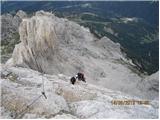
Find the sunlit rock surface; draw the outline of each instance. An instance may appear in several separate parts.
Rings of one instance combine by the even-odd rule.
[[[62,74],[54,75],[42,74],[36,71],[26,68],[16,67],[4,68],[6,69],[1,70],[2,75],[1,82],[1,118],[61,118],[158,118],[158,100],[149,100],[149,105],[142,105],[138,104],[132,105],[113,105],[112,102],[114,100],[139,100],[144,101],[147,99],[141,99],[137,97],[126,94],[119,91],[115,91],[86,83],[80,82],[76,82],[76,84],[72,85],[69,80],[70,76],[66,76]],[[39,97],[43,89],[43,82],[44,84],[44,89],[47,99],[43,96]],[[26,109],[27,105],[29,107]]]
[[[37,11],[34,17],[28,18],[24,18],[19,28],[20,40],[22,42],[16,45],[12,55],[12,58],[7,61],[6,66],[18,66],[30,68],[44,73],[51,74],[64,74],[68,76],[72,76],[79,72],[83,72],[87,78],[87,82],[115,90],[117,90],[134,95],[142,97],[146,97],[146,91],[142,94],[141,88],[140,81],[143,79],[141,75],[139,75],[138,70],[136,70],[135,66],[131,61],[126,59],[124,55],[120,49],[120,44],[112,42],[109,38],[105,37],[98,39],[93,36],[88,29],[66,19],[56,17],[55,15],[47,12],[41,11]]]

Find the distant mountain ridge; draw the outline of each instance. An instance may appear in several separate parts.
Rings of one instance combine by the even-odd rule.
[[[24,2],[26,1],[20,2],[16,2],[9,1],[5,2],[2,2],[2,14],[13,11],[17,12],[19,9],[23,10],[27,12],[34,12],[40,10],[54,11],[73,10],[78,11],[79,8],[82,8],[86,11],[87,10],[88,11],[92,10],[92,12],[95,10],[99,9],[102,15],[103,14],[107,14],[105,13],[115,16],[115,15],[128,17],[136,17],[145,19],[145,20],[154,25],[158,26],[159,22],[159,16],[158,12],[159,8],[158,1],[153,2],[151,1],[94,1],[90,2],[86,1],[53,1],[47,2],[43,1],[33,2],[34,1],[28,2]],[[82,9],[79,10],[82,11],[80,10],[84,11]],[[71,7],[66,7],[69,6]],[[150,15],[152,16],[147,16]],[[75,9],[74,7],[75,5]]]

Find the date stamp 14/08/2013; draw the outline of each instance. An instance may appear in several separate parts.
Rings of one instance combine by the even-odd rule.
[[[147,100],[135,100],[129,99],[125,99],[123,100],[113,100],[111,101],[112,105],[148,105],[151,103]]]

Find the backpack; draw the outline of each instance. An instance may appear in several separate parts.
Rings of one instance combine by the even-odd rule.
[[[84,74],[82,73],[77,73],[78,79],[78,80],[86,82],[85,79]]]

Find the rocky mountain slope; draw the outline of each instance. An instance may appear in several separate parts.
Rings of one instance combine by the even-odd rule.
[[[128,95],[118,91],[114,91],[109,89],[103,88],[86,83],[80,82],[76,82],[76,84],[72,85],[69,80],[70,77],[66,76],[62,74],[54,75],[44,74],[42,77],[42,74],[36,71],[27,68],[15,67],[5,68],[1,67],[3,68],[2,72],[1,85],[2,86],[1,93],[1,118],[61,118],[158,118],[158,101],[154,100],[150,100],[148,105],[135,103],[135,105],[114,105],[112,101],[115,100],[127,100],[144,101],[147,99],[141,99],[137,97]],[[44,88],[46,95],[47,99],[40,94],[43,89],[43,85],[42,78],[44,81]]]
[[[159,36],[158,38],[159,32],[159,5],[158,1],[153,1],[155,2],[149,1],[109,1],[42,1],[38,2],[34,1],[33,2],[17,1],[19,2],[13,1],[9,1],[5,2],[2,2],[2,14],[10,13],[15,14],[19,10],[25,10],[28,14],[32,14],[37,11],[42,10],[49,11],[53,11],[55,15],[61,17],[66,18],[79,24],[88,27],[92,33],[101,38],[101,37],[106,36],[112,40],[112,41],[120,43],[127,55],[131,60],[132,58],[133,63],[137,65],[142,72],[146,72],[150,75],[154,73],[159,70],[158,63],[159,65]]]
[[[106,37],[99,39],[94,36],[88,29],[66,19],[56,17],[54,14],[42,11],[38,11],[33,17],[24,18],[21,23],[19,29],[20,40],[21,42],[15,46],[12,56],[6,63],[5,65],[1,64],[1,108],[2,118],[158,118],[158,97],[159,91],[158,72],[150,76],[148,76],[141,74],[131,60],[126,59],[125,54],[121,50],[119,44],[112,41]],[[112,100],[122,100],[149,101],[149,104],[145,105],[140,105],[137,101],[135,105],[113,105]],[[83,72],[86,78],[87,83],[77,82],[74,86],[70,83],[69,79],[78,72]],[[45,91],[47,99],[42,95],[41,91]]]
[[[44,73],[51,74],[58,74],[60,73],[71,76],[75,75],[78,72],[83,72],[85,75],[88,83],[90,83],[98,85],[115,90],[117,90],[134,95],[142,97],[146,97],[147,92],[145,90],[142,95],[141,89],[143,89],[140,83],[143,78],[138,71],[134,68],[135,66],[131,61],[126,59],[124,53],[121,52],[119,44],[113,42],[109,39],[105,37],[98,39],[92,35],[88,29],[66,19],[58,18],[53,14],[42,11],[38,11],[32,18],[28,18],[24,19],[20,25],[19,31],[21,43],[17,44],[13,52],[12,57],[7,63],[7,66],[16,66],[27,67]],[[154,96],[154,98],[158,96]]]

